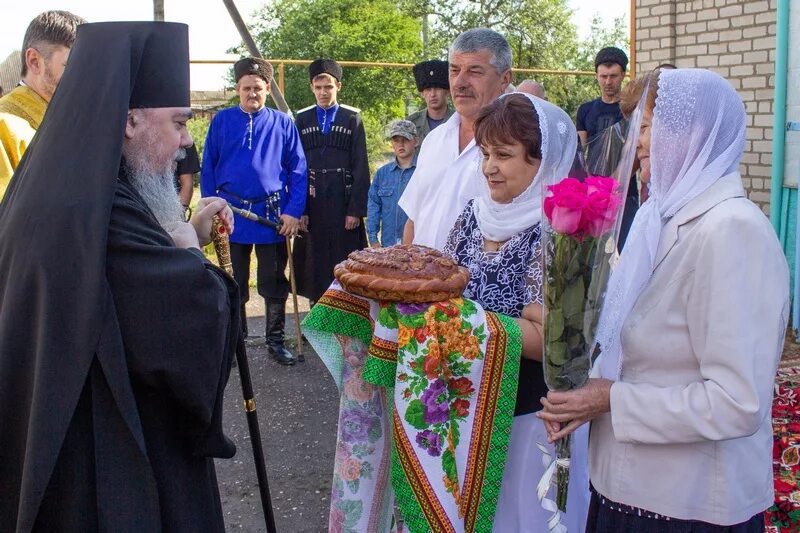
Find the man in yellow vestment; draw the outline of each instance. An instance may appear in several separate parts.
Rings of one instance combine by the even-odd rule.
[[[54,93],[63,73],[71,47],[75,39],[77,26],[85,22],[82,18],[65,11],[47,11],[39,15],[31,21],[25,33],[22,49],[22,80],[19,85],[0,99],[0,200],[4,196],[6,188],[25,151],[42,121],[48,104]]]

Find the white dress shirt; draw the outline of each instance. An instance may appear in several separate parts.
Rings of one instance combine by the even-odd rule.
[[[399,205],[414,223],[414,243],[428,246],[441,250],[446,243],[448,235],[458,217],[470,199],[478,197],[481,193],[485,181],[481,170],[482,154],[473,139],[459,154],[459,128],[461,121],[459,113],[454,113],[447,121],[426,136],[420,151],[415,172],[399,201]]]

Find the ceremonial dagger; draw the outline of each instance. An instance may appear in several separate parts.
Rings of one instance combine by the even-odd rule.
[[[239,327],[236,356],[243,394],[243,402],[247,420],[258,482],[261,501],[264,512],[267,533],[277,533],[269,488],[255,401],[244,338]],[[213,218],[211,237],[220,266],[229,276],[233,277],[233,271],[230,253],[229,238],[228,233],[217,214]]]

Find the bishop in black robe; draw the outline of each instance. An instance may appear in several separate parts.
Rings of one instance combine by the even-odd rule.
[[[0,210],[0,520],[0,531],[119,532],[183,531],[190,532],[222,532],[224,527],[212,457],[231,457],[236,450],[221,430],[222,401],[238,332],[238,292],[235,284],[196,249],[177,248],[129,181],[120,153],[129,108],[188,107],[188,33],[185,25],[158,23],[101,23],[81,26],[61,83],[44,122],[16,172]]]

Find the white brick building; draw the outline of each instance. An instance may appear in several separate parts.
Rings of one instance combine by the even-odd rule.
[[[750,198],[768,214],[770,199],[770,181],[773,131],[774,68],[776,40],[776,0],[636,0],[636,73],[641,74],[663,63],[672,63],[679,67],[700,67],[714,70],[729,80],[737,90],[745,103],[748,114],[747,142],[741,168],[744,183]],[[791,80],[800,81],[800,71]],[[792,175],[796,186],[797,170]],[[800,62],[795,56],[796,66],[800,68]],[[793,27],[798,35],[799,24]],[[792,7],[800,1],[792,0]],[[800,11],[800,4],[794,12]]]

